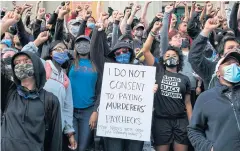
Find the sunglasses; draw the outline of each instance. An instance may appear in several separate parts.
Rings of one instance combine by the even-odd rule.
[[[115,56],[118,56],[122,54],[123,53],[128,53],[129,51],[129,49],[127,48],[122,48],[120,49],[115,52],[114,51]]]

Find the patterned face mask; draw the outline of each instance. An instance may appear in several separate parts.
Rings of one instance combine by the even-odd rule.
[[[34,71],[33,64],[17,64],[14,69],[16,77],[20,80],[22,80],[33,76],[34,75]]]

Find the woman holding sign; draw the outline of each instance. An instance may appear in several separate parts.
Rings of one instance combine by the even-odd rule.
[[[156,81],[159,86],[159,88],[156,93],[154,101],[154,112],[152,130],[155,145],[157,151],[169,151],[170,144],[174,142],[174,151],[187,151],[188,147],[187,126],[192,114],[192,108],[190,98],[190,81],[188,77],[178,72],[182,70],[183,62],[183,56],[178,48],[172,47],[168,47],[168,48],[164,55],[160,58],[159,63],[156,63],[154,57],[150,51],[151,46],[154,39],[160,29],[162,25],[160,22],[155,22],[154,26],[149,35],[145,43],[143,48],[142,48],[147,65],[156,66],[157,68]]]

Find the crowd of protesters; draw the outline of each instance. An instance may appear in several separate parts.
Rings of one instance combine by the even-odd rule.
[[[146,2],[142,8],[137,2],[131,3],[122,10],[114,10],[110,8],[105,12],[98,1],[95,19],[92,15],[92,10],[88,5],[82,6],[77,6],[75,10],[70,10],[70,2],[61,2],[54,12],[47,13],[45,9],[39,7],[41,2],[36,2],[36,11],[31,3],[19,6],[17,2],[13,2],[14,10],[1,9],[1,40],[0,44],[1,58],[1,151],[67,151],[71,150],[80,151],[92,150],[115,151],[143,151],[143,141],[104,137],[100,139],[99,143],[102,148],[95,148],[97,137],[95,133],[97,123],[104,66],[105,62],[156,67],[156,85],[153,89],[154,93],[154,99],[151,140],[152,145],[156,151],[186,151],[190,150],[201,151],[240,151],[240,15],[239,2],[235,2],[232,8],[227,8],[228,2],[214,2],[206,1],[202,6],[194,2],[173,2],[163,8],[165,9],[151,18],[147,18],[147,11],[152,2]],[[167,87],[169,78],[174,80],[178,89],[174,90]],[[180,6],[185,8],[184,14],[180,16],[175,14]],[[137,19],[136,14],[143,8],[141,17]],[[32,15],[34,10],[36,15]]]

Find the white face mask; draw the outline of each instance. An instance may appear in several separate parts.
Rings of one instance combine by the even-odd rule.
[[[76,37],[79,31],[80,26],[71,26],[69,31],[70,31],[71,34],[75,37]]]

